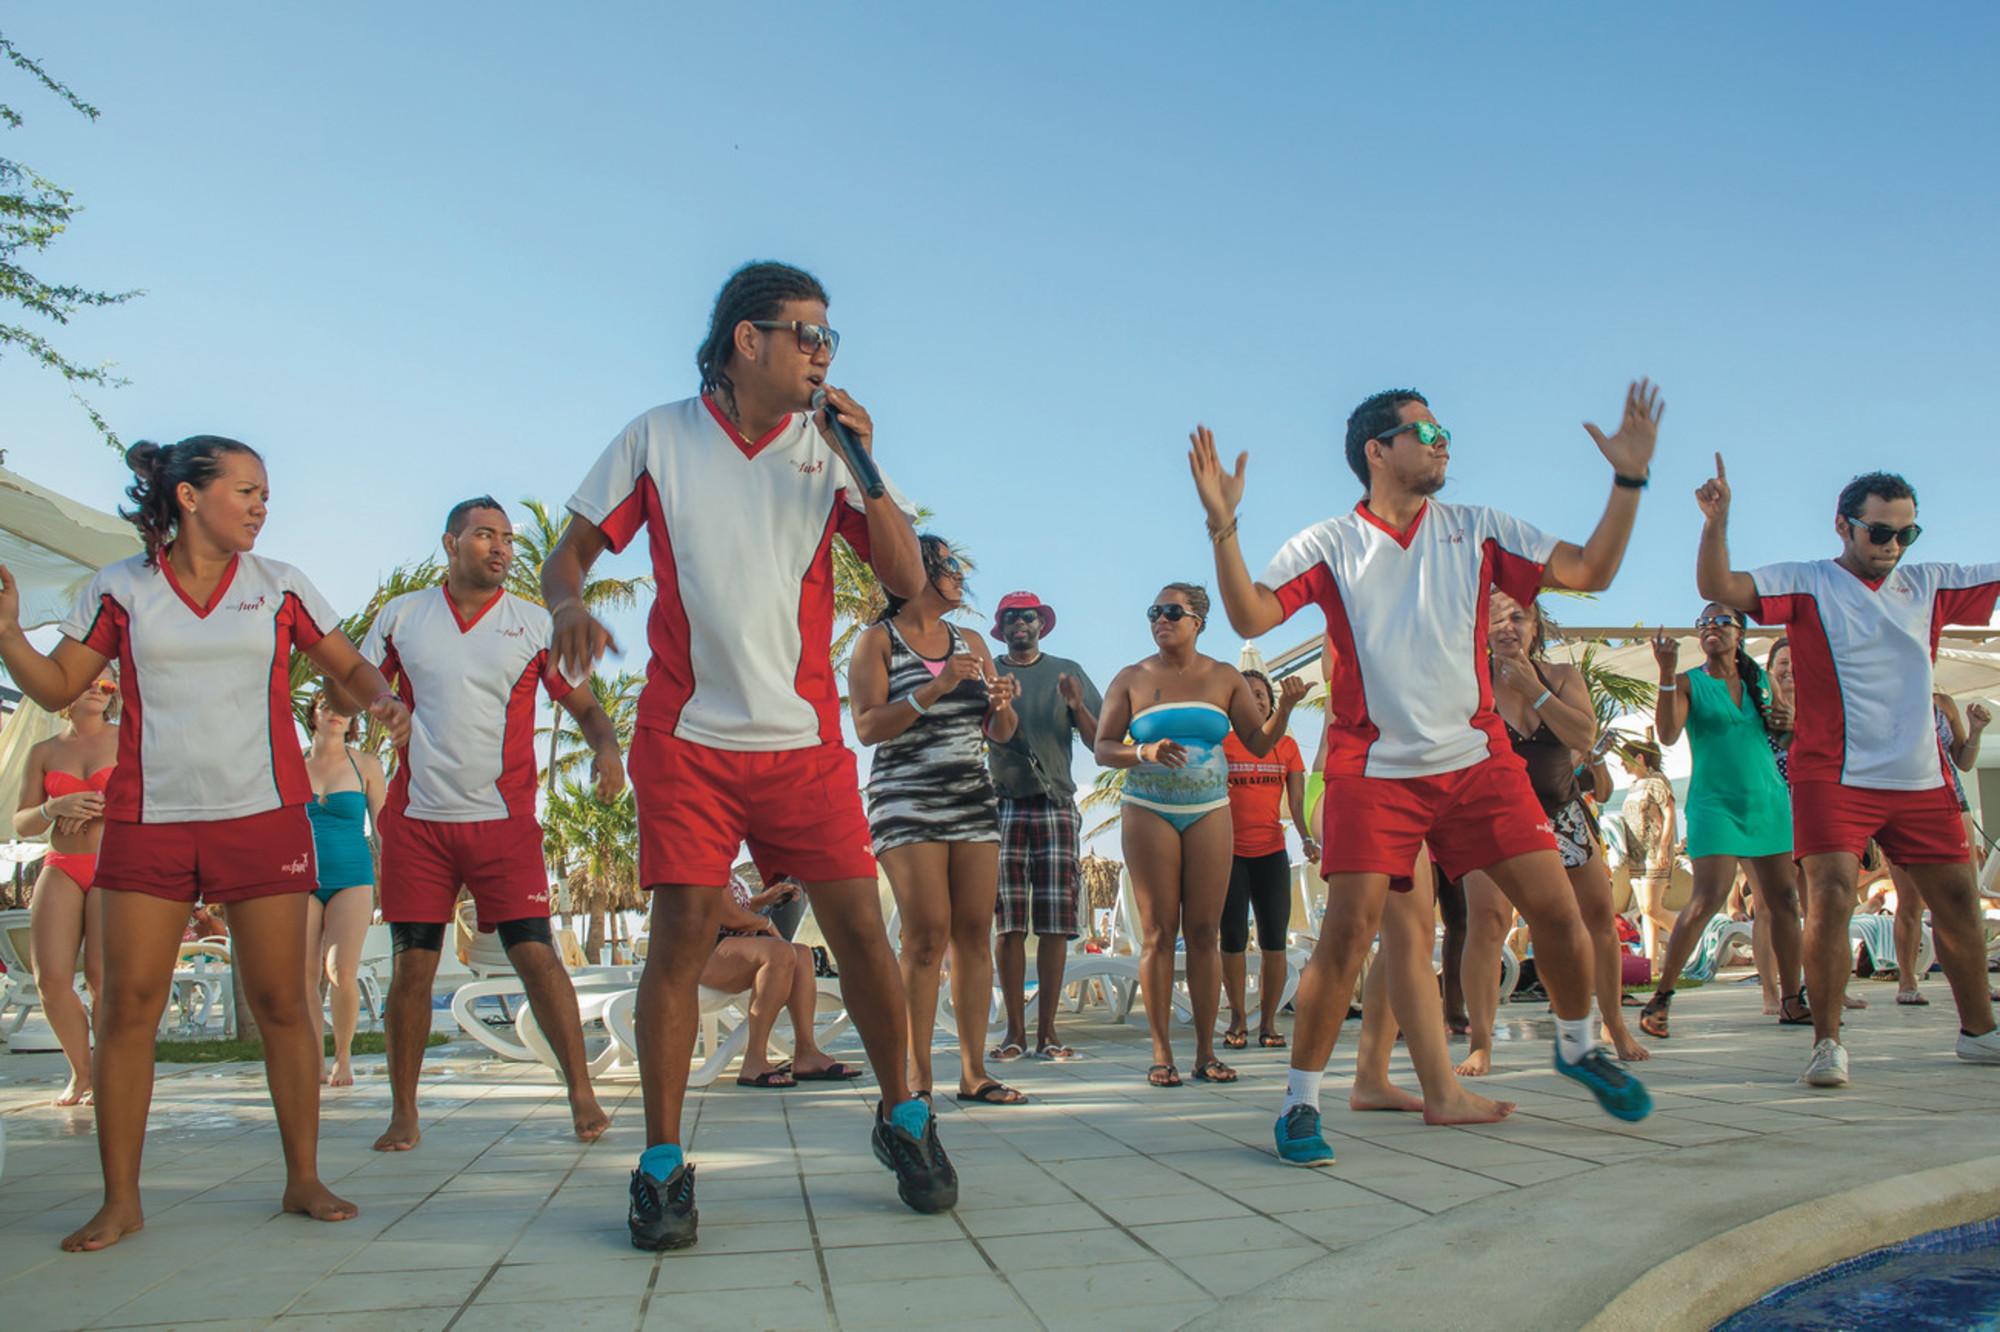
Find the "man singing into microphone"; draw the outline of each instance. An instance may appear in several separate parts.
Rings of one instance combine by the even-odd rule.
[[[913,597],[926,580],[908,506],[892,488],[870,500],[852,477],[812,399],[818,391],[865,450],[873,440],[870,416],[848,393],[824,385],[839,337],[827,324],[827,293],[808,272],[763,261],[742,267],[724,283],[697,358],[702,394],[643,413],[615,437],[568,503],[574,517],[543,569],[544,596],[554,615],[557,663],[580,679],[613,641],[580,603],[582,580],[595,559],[647,530],[657,589],[647,628],[651,656],[629,760],[640,820],[639,882],[652,893],[651,945],[640,987],[637,1021],[648,1144],[631,1179],[628,1225],[636,1248],[679,1249],[695,1243],[694,1168],[683,1159],[681,1117],[698,1015],[698,977],[712,949],[730,870],[744,841],[761,866],[800,877],[841,972],[845,1000],[882,1091],[873,1131],[874,1154],[897,1175],[899,1197],[920,1213],[954,1207],[958,1185],[926,1103],[907,1091],[905,995],[883,921],[853,753],[844,747],[831,653],[835,534],[871,563],[886,591]]]

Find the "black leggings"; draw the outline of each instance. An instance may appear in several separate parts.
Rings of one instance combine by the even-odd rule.
[[[1249,917],[1254,906],[1259,947],[1266,952],[1286,949],[1292,900],[1289,854],[1282,850],[1262,856],[1233,856],[1230,881],[1220,926],[1220,950],[1226,954],[1246,953],[1249,939]]]

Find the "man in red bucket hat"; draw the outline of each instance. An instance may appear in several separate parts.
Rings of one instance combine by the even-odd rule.
[[[989,766],[998,795],[1002,839],[996,917],[996,956],[1007,1017],[1005,1037],[988,1058],[1007,1061],[1027,1053],[1025,1015],[1026,935],[1030,928],[1042,939],[1037,958],[1039,993],[1036,1057],[1067,1060],[1075,1053],[1059,1041],[1055,1026],[1059,1005],[1045,998],[1061,993],[1068,941],[1080,933],[1079,815],[1071,769],[1073,738],[1093,747],[1102,700],[1098,690],[1078,663],[1043,653],[1039,644],[1055,627],[1055,611],[1034,593],[1018,590],[1001,598],[990,634],[1008,647],[995,669],[1016,678],[1021,690],[1014,703],[1020,724],[1009,743],[989,746]]]

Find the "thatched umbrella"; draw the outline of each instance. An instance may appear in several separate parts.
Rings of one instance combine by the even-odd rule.
[[[1123,867],[1121,862],[1094,852],[1080,860],[1080,870],[1089,906],[1093,911],[1114,909],[1117,901],[1119,883]]]

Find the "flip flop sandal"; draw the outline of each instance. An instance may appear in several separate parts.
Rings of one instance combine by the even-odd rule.
[[[1663,1040],[1670,1039],[1668,1010],[1673,996],[1671,991],[1663,994],[1657,994],[1642,1007],[1639,1019],[1639,1024],[1643,1032],[1654,1039]]]
[[[1230,1031],[1225,1033],[1222,1038],[1223,1045],[1227,1048],[1238,1050],[1247,1048],[1248,1040],[1247,1032]]]
[[[1043,1060],[1056,1062],[1065,1061],[1075,1058],[1075,1051],[1070,1047],[1058,1044],[1041,1046],[1035,1053],[1035,1058]]]
[[[1898,991],[1895,1001],[1898,1006],[1929,1006],[1930,1001],[1918,991]]]
[[[1196,1080],[1218,1084],[1233,1083],[1239,1079],[1235,1070],[1224,1064],[1218,1059],[1211,1059],[1195,1068],[1193,1075]]]
[[[1788,997],[1782,1001],[1778,1025],[1789,1026],[1812,1026],[1812,1014],[1802,991],[1797,996]]]
[[[751,1078],[739,1076],[735,1080],[737,1086],[763,1089],[782,1089],[795,1085],[795,1077],[789,1070],[782,1068],[773,1068]]]
[[[1263,1048],[1277,1049],[1282,1048],[1287,1048],[1288,1044],[1287,1038],[1280,1034],[1273,1032],[1262,1032],[1258,1038],[1258,1045]]]
[[[1447,1027],[1448,1035],[1454,1037],[1469,1036],[1470,1030],[1469,1018],[1454,1017],[1447,1020]]]
[[[990,1050],[987,1057],[992,1060],[1003,1061],[1010,1061],[1019,1059],[1025,1056],[1027,1052],[1023,1045],[1016,1043],[1010,1043]]]
[[[1149,1085],[1158,1088],[1178,1087],[1183,1085],[1177,1069],[1171,1064],[1156,1064],[1149,1067],[1147,1078]]]
[[[843,1062],[837,1061],[824,1069],[812,1072],[800,1072],[793,1069],[792,1076],[799,1082],[841,1082],[859,1079],[865,1075],[866,1070],[847,1065]]]
[[[958,1092],[955,1098],[959,1103],[975,1103],[999,1106],[1025,1105],[1029,1099],[1017,1090],[995,1080],[989,1080],[970,1093]]]

